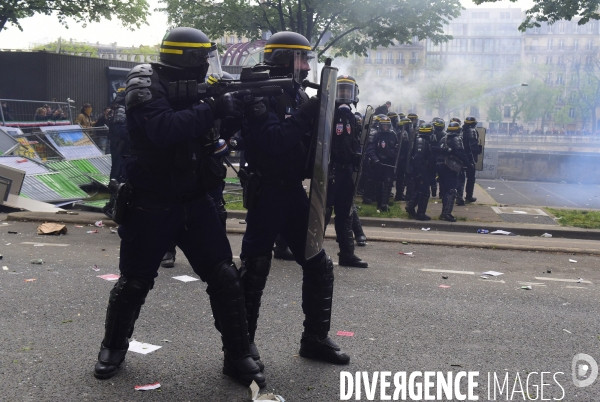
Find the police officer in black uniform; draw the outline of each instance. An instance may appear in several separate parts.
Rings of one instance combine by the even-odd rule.
[[[443,137],[446,135],[445,128],[445,121],[439,117],[435,117],[432,121],[432,124],[434,128],[434,137],[432,137],[433,142],[432,147],[432,151],[434,155],[431,165],[431,180],[430,184],[431,188],[431,196],[435,198],[437,194],[436,167],[436,161],[438,150],[438,145]],[[442,194],[440,189],[440,199]]]
[[[121,240],[119,265],[121,276],[110,293],[105,323],[105,333],[93,374],[102,380],[112,377],[124,359],[136,320],[156,277],[161,259],[171,242],[176,241],[195,271],[208,285],[207,290],[217,325],[221,332],[224,349],[224,373],[235,378],[247,387],[254,381],[263,388],[267,383],[250,353],[242,280],[232,260],[231,248],[213,201],[206,192],[222,181],[224,168],[220,160],[211,159],[216,140],[212,129],[215,118],[239,118],[241,106],[230,96],[193,103],[186,95],[176,98],[169,96],[169,82],[187,86],[190,81],[204,82],[209,63],[220,69],[216,43],[210,41],[204,33],[194,28],[174,28],[164,36],[160,49],[160,62],[135,66],[128,75],[126,85],[127,126],[131,142],[131,157],[124,161],[123,170],[130,196],[126,214],[118,230]],[[220,165],[223,170],[212,173]],[[116,206],[122,205],[119,198]]]
[[[351,110],[351,104],[357,105],[358,99],[358,87],[354,78],[350,76],[344,75],[337,78],[337,93],[333,132],[331,143],[331,152],[329,170],[330,174],[327,195],[327,210],[325,224],[326,228],[329,223],[332,213],[335,212],[335,228],[337,240],[340,248],[339,259],[339,265],[361,268],[367,268],[368,264],[353,253],[355,249],[353,233],[353,210],[354,184],[352,180],[353,172],[360,167],[361,157],[358,147],[359,139],[355,117]]]
[[[456,189],[458,181],[458,175],[463,166],[469,165],[470,162],[464,149],[461,136],[460,137],[461,130],[460,123],[452,122],[448,125],[447,134],[439,141],[439,152],[437,158],[436,168],[440,181],[440,194],[443,206],[440,219],[456,223],[456,219],[452,214],[457,192]]]
[[[408,132],[412,123],[410,119],[404,117],[399,120],[398,127],[398,139],[401,147],[396,171],[396,188],[395,201],[403,201],[407,199],[404,194],[404,190],[406,182],[407,167],[410,149],[410,145]]]
[[[475,182],[475,176],[476,172],[475,167],[475,163],[482,151],[479,142],[479,135],[476,129],[477,123],[475,117],[470,116],[465,118],[463,126],[463,134],[462,132],[464,148],[468,158],[470,159],[470,163],[464,167],[465,173],[460,175],[457,192],[458,192],[457,201],[457,205],[464,205],[464,203],[471,203],[477,200],[473,195]],[[463,200],[463,188],[465,193],[465,197]],[[466,189],[465,186],[465,177],[466,179]]]
[[[271,266],[272,246],[277,235],[281,234],[303,270],[302,307],[305,315],[304,326],[299,355],[306,358],[323,360],[337,364],[348,364],[350,359],[328,336],[330,328],[333,288],[333,263],[324,250],[309,260],[304,258],[309,209],[308,198],[301,182],[307,176],[305,169],[312,128],[319,115],[319,102],[317,98],[308,99],[300,84],[307,76],[310,69],[309,62],[312,57],[311,46],[307,39],[298,33],[283,31],[270,36],[265,46],[264,64],[270,66],[270,76],[285,76],[293,73],[295,88],[276,97],[265,98],[246,108],[242,134],[246,142],[246,155],[250,177],[245,187],[247,204],[246,230],[242,243],[242,279],[244,284],[249,333],[255,360],[260,357],[254,341],[262,295]]]
[[[411,153],[412,167],[412,174],[415,184],[415,190],[405,208],[409,215],[419,220],[426,221],[432,219],[426,213],[428,203],[430,194],[429,175],[429,166],[432,154],[430,145],[433,132],[432,124],[426,123],[420,126],[418,130],[413,149]],[[417,212],[414,208],[418,207]]]
[[[398,148],[399,144],[396,134],[392,128],[391,120],[386,115],[379,119],[378,131],[375,135],[372,141],[367,147],[366,154],[371,162],[372,169],[371,174],[373,179],[377,204],[378,209],[383,212],[389,211],[389,199],[394,177],[394,168],[397,161]]]
[[[409,129],[407,130],[409,139],[409,157],[407,161],[407,170],[405,176],[406,194],[405,196],[406,200],[410,200],[413,196],[416,190],[416,184],[414,174],[412,170],[412,159],[411,155],[416,143],[417,134],[419,127],[419,118],[417,114],[412,112],[407,115],[407,118],[411,120],[411,124],[409,125]]]

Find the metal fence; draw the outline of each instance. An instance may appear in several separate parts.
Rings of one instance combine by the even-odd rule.
[[[68,125],[72,124],[73,118],[73,101],[68,98],[66,102],[50,101],[22,100],[10,99],[0,99],[1,108],[0,109],[0,125],[10,127],[34,127],[64,125]]]

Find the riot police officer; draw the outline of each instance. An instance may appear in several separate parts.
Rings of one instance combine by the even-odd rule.
[[[376,191],[376,184],[373,178],[374,172],[374,166],[372,162],[368,157],[363,164],[363,168],[361,178],[359,185],[359,191],[362,190],[363,200],[363,204],[369,205],[375,203],[377,198]],[[383,114],[377,114],[379,115],[374,115],[368,136],[366,149],[371,144],[375,135],[378,131],[380,119],[387,116]]]
[[[439,151],[436,162],[436,167],[440,182],[440,195],[442,199],[442,212],[439,218],[451,222],[456,222],[456,218],[452,214],[453,207],[456,197],[456,188],[458,180],[458,175],[462,168],[470,163],[462,143],[460,123],[452,122],[448,125],[447,134],[439,141]]]
[[[213,201],[206,192],[222,181],[224,170],[221,161],[211,157],[215,146],[213,120],[220,118],[237,118],[240,106],[231,95],[195,103],[186,96],[175,98],[169,97],[169,84],[184,85],[193,81],[204,81],[210,63],[220,70],[217,46],[201,31],[191,28],[175,28],[166,34],[161,44],[160,63],[136,65],[128,74],[126,84],[127,127],[131,141],[131,157],[126,160],[122,169],[127,180],[116,201],[117,210],[127,205],[126,215],[119,218],[120,254],[119,266],[121,275],[110,294],[105,323],[105,333],[93,374],[102,380],[112,377],[124,359],[136,320],[156,277],[161,259],[171,242],[175,240],[200,278],[208,284],[207,290],[217,325],[220,329],[224,348],[224,373],[235,378],[247,387],[253,381],[264,388],[266,381],[250,354],[243,289],[239,273],[232,261],[231,249]]]
[[[405,209],[410,215],[418,220],[426,221],[432,219],[426,213],[430,193],[429,182],[429,165],[431,158],[431,149],[430,145],[433,132],[432,124],[426,123],[420,126],[418,130],[414,146],[411,153],[412,167],[412,174],[415,184],[415,191],[410,199],[407,203]],[[416,212],[415,207],[419,207]]]
[[[407,199],[404,194],[404,190],[406,179],[407,165],[409,162],[409,156],[410,146],[408,130],[410,130],[411,120],[405,117],[399,121],[398,128],[398,138],[400,146],[400,154],[399,154],[396,172],[396,188],[395,201],[403,201]]]
[[[436,159],[438,151],[438,145],[443,137],[446,135],[445,128],[445,121],[438,117],[437,117],[432,120],[432,124],[434,128],[434,137],[432,137],[433,142],[432,147],[433,159],[431,165],[431,178],[430,176],[431,196],[436,198],[437,192],[436,169]],[[440,190],[440,199],[442,195]]]
[[[353,221],[353,208],[354,186],[352,179],[353,172],[359,168],[362,156],[359,152],[359,137],[355,117],[349,105],[358,103],[358,87],[354,78],[343,74],[337,78],[337,90],[336,107],[331,145],[331,152],[329,169],[330,173],[327,195],[327,210],[325,223],[327,227],[333,211],[335,211],[335,231],[340,250],[339,257],[339,265],[361,268],[367,268],[368,264],[354,254]]]
[[[407,131],[409,139],[409,155],[412,155],[412,151],[414,148],[418,130],[419,126],[419,118],[417,114],[412,112],[407,115],[408,120],[409,118],[411,122]],[[414,175],[412,171],[412,159],[410,156],[407,161],[407,165],[405,177],[406,191],[406,195],[405,197],[408,201],[412,198],[415,192],[416,185]]]
[[[479,142],[479,135],[476,129],[477,121],[474,117],[470,116],[465,118],[463,126],[463,140],[464,148],[468,158],[470,159],[470,163],[464,167],[465,173],[460,175],[458,186],[457,205],[464,205],[465,202],[469,203],[474,202],[477,200],[473,195],[475,182],[475,163],[482,151]],[[463,200],[463,188],[465,193],[465,197]],[[465,177],[466,179],[466,189],[465,186]]]
[[[332,261],[323,250],[308,261],[304,256],[309,210],[308,198],[301,182],[307,176],[305,170],[311,130],[319,114],[319,100],[315,98],[308,99],[300,84],[308,75],[312,55],[311,46],[307,39],[298,33],[284,31],[272,35],[266,43],[264,61],[270,75],[279,77],[293,74],[295,85],[293,90],[287,90],[280,96],[261,99],[245,109],[242,133],[246,143],[246,156],[250,177],[245,187],[247,204],[246,229],[241,249],[242,271],[249,334],[255,360],[260,357],[254,339],[257,328],[262,295],[271,266],[271,248],[277,235],[281,234],[303,270],[302,306],[305,317],[299,355],[306,358],[323,360],[337,364],[348,364],[350,359],[329,337],[334,278]]]
[[[383,212],[389,211],[389,201],[390,193],[394,176],[394,169],[397,163],[399,146],[396,134],[393,130],[391,120],[386,116],[379,118],[379,124],[378,131],[369,145],[366,150],[366,154],[371,162],[372,168],[371,173],[374,184],[375,193],[378,209]]]

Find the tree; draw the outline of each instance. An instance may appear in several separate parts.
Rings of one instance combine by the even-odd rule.
[[[67,18],[74,18],[77,23],[82,23],[84,27],[88,22],[98,22],[103,18],[110,20],[114,17],[118,18],[126,27],[139,28],[143,23],[147,24],[146,18],[149,14],[149,6],[146,0],[133,0],[129,1],[111,0],[71,0],[67,1],[59,0],[1,0],[0,5],[0,31],[7,28],[8,23],[22,30],[19,20],[39,14],[51,15],[55,14],[61,24],[67,27]]]
[[[597,57],[588,56],[583,65],[579,59],[574,59],[572,63],[572,73],[575,79],[574,82],[578,97],[578,103],[584,119],[589,119],[591,123],[591,131],[594,132],[597,130],[597,115],[596,111],[600,104],[600,59]]]
[[[334,56],[347,56],[354,53],[365,56],[369,49],[381,46],[386,47],[398,43],[410,43],[414,36],[420,40],[428,38],[437,43],[448,40],[450,36],[444,34],[443,27],[450,19],[459,16],[461,8],[460,0],[433,0],[426,2],[419,0],[266,0],[259,1],[241,0],[223,0],[219,1],[201,0],[194,1],[178,0],[161,0],[165,7],[158,10],[168,13],[169,22],[175,25],[196,27],[212,38],[218,38],[230,33],[257,40],[263,32],[293,31],[304,35],[318,52],[318,57],[334,48]]]
[[[596,20],[600,19],[600,15],[598,12],[600,5],[600,0],[533,0],[535,4],[526,11],[526,18],[519,27],[519,30],[524,31],[528,28],[536,27],[540,26],[539,22],[547,22],[551,24],[560,20],[571,20],[575,17],[581,17],[577,25],[584,25],[591,19]],[[502,0],[472,0],[475,4],[480,5],[484,3],[493,3]],[[519,0],[509,0],[516,3]]]

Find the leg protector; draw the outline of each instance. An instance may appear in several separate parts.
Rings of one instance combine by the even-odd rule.
[[[452,214],[453,209],[456,196],[456,189],[452,189],[447,191],[442,200],[443,205],[442,212],[440,218],[451,222],[455,222],[456,218]]]
[[[222,198],[218,200],[215,200],[215,205],[217,209],[219,217],[224,227],[226,227],[227,213],[226,206],[225,208],[226,201]]]
[[[366,246],[366,242],[367,240],[365,234],[363,230],[362,225],[357,213],[357,209],[355,205],[353,205],[352,220],[352,228],[356,241],[357,246]]]
[[[318,335],[320,337],[326,337],[330,326],[334,278],[333,269],[333,264],[330,258],[324,252],[307,263],[303,267],[303,276],[302,295],[303,299],[302,306],[305,317],[304,324],[305,332]]]
[[[95,377],[101,379],[106,379],[112,377],[117,371],[119,366],[124,359],[129,345],[128,339],[132,336],[135,322],[139,316],[141,308],[150,289],[152,284],[141,280],[137,278],[129,278],[122,276],[117,282],[111,291],[107,311],[105,323],[105,335],[103,339],[94,372]]]
[[[419,194],[418,201],[418,208],[416,218],[419,220],[430,220],[431,218],[427,215],[426,214],[427,207],[429,199],[429,194]]]
[[[255,336],[263,292],[271,266],[271,254],[247,258],[242,262],[241,273],[241,277],[244,289],[244,293],[246,306],[246,314],[248,325],[249,341],[253,342]]]

